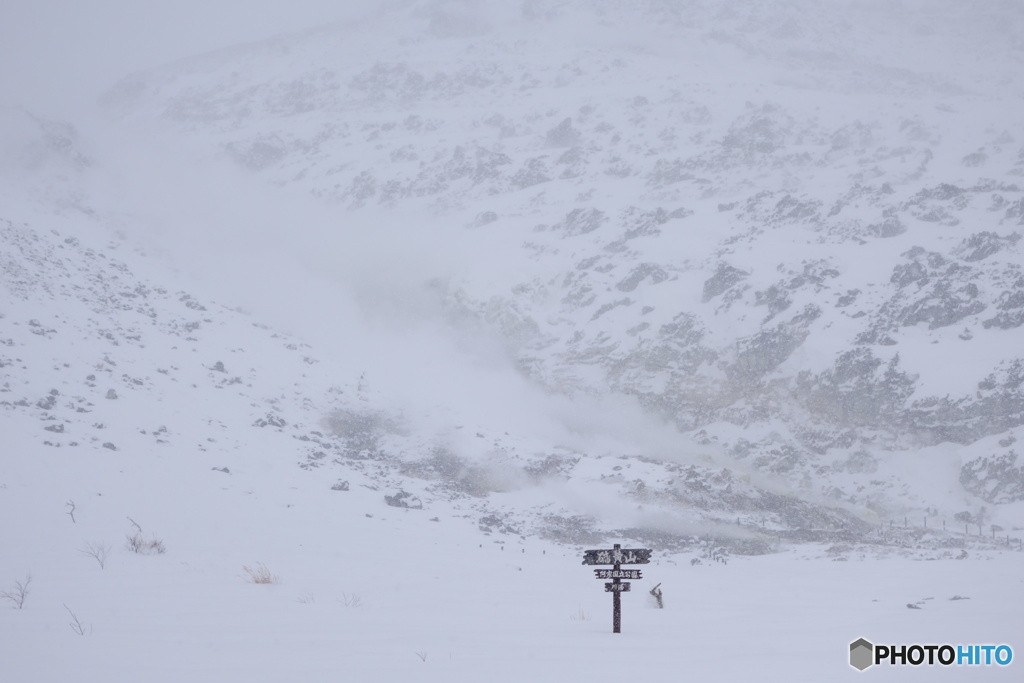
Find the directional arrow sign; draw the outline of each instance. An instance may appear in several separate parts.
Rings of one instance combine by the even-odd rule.
[[[595,579],[642,579],[642,572],[638,569],[594,569]]]
[[[648,549],[630,549],[616,548],[610,549],[586,550],[582,564],[587,565],[645,564],[649,563],[652,550]]]
[[[630,592],[631,583],[627,582],[608,582],[604,584],[605,592]]]

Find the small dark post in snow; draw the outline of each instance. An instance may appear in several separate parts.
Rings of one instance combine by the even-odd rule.
[[[652,550],[648,549],[622,549],[620,544],[615,544],[613,549],[586,550],[582,564],[587,565],[613,565],[613,569],[594,569],[596,579],[613,579],[604,584],[605,592],[611,592],[613,596],[613,633],[621,633],[621,592],[630,592],[631,584],[627,581],[622,581],[623,578],[634,579],[642,579],[641,570],[633,569],[622,570],[621,565],[626,564],[649,564]]]

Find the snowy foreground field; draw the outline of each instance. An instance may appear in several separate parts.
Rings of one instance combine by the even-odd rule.
[[[31,574],[22,610],[7,600],[0,611],[4,681],[379,681],[750,680],[1019,680],[1020,662],[1004,667],[873,667],[861,673],[847,665],[849,643],[862,636],[876,643],[1020,644],[1020,606],[1024,597],[1019,551],[930,561],[891,556],[829,561],[822,545],[782,546],[777,555],[691,563],[696,556],[656,553],[623,601],[623,633],[611,633],[611,601],[577,549],[511,536],[484,536],[467,519],[384,506],[378,493],[359,486],[342,493],[309,484],[310,473],[255,456],[243,471],[189,481],[200,460],[166,458],[144,466],[119,452],[101,456],[67,448],[36,450],[5,465],[5,485],[0,491],[0,567],[6,591]],[[126,536],[138,532],[132,521],[142,527],[144,541],[162,541],[165,553],[137,554],[126,549]],[[646,590],[661,582],[666,606],[659,610]],[[271,573],[272,584],[255,584],[245,568]],[[110,547],[103,566],[87,550]],[[74,523],[65,503],[74,495]]]

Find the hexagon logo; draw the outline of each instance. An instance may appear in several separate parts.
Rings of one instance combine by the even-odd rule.
[[[865,670],[873,664],[873,644],[862,637],[850,644],[850,657],[849,662],[851,666],[861,671]]]

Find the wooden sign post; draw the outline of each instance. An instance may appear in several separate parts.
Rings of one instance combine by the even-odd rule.
[[[621,633],[621,593],[630,591],[631,584],[621,579],[642,579],[641,569],[621,569],[622,564],[649,564],[652,550],[648,549],[622,549],[620,544],[615,544],[613,549],[585,550],[583,565],[613,565],[612,569],[594,569],[596,579],[612,579],[604,584],[605,592],[612,592],[613,602],[613,633]]]

